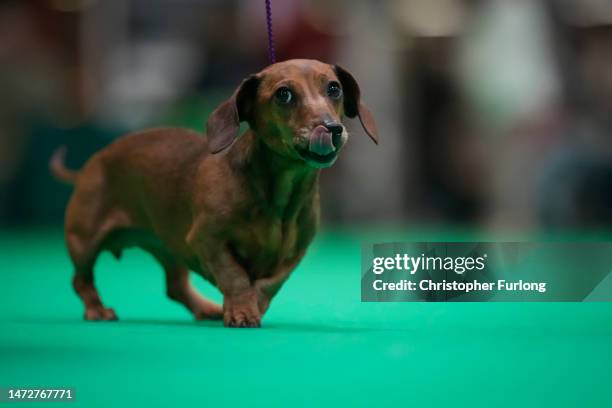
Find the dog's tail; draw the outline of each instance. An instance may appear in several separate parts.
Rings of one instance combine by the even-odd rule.
[[[64,162],[67,150],[65,146],[61,146],[54,152],[50,160],[49,165],[50,171],[53,176],[59,181],[69,184],[74,184],[76,181],[79,172],[66,168]]]

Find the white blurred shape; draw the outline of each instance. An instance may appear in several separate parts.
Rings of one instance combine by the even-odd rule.
[[[463,81],[469,96],[484,122],[502,128],[532,117],[557,100],[560,93],[560,83],[553,60],[551,42],[549,35],[549,24],[540,2],[523,0],[511,1],[495,0],[484,6],[474,18],[473,30],[464,37],[460,63]]]
[[[403,0],[394,2],[394,17],[399,21],[400,25],[407,33],[420,37],[430,37],[453,36],[460,34],[463,30],[465,22],[465,12],[463,3],[457,0]]]
[[[151,121],[170,103],[191,87],[196,76],[195,68],[200,66],[200,56],[195,48],[188,44],[182,42],[164,41],[157,41],[149,43],[123,44],[111,52],[108,64],[104,71],[104,81],[107,85],[103,93],[101,111],[103,116],[117,120],[130,127],[137,127]]]

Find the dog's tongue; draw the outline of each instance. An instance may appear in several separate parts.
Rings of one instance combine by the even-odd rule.
[[[335,149],[332,139],[332,135],[325,126],[319,125],[312,131],[309,144],[309,150],[314,153],[318,155],[323,156],[333,152]]]

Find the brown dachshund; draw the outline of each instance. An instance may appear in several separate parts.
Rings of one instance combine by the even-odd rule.
[[[165,272],[168,297],[181,303],[199,319],[223,319],[227,327],[257,327],[272,298],[299,263],[316,232],[319,220],[318,169],[332,166],[349,135],[340,120],[343,116],[359,118],[367,134],[378,143],[376,126],[372,115],[360,101],[360,90],[353,76],[342,68],[311,60],[291,60],[272,65],[244,80],[231,97],[220,105],[209,117],[205,138],[193,131],[175,128],[145,130],[121,138],[96,154],[76,173],[63,166],[64,149],[57,150],[50,162],[52,172],[59,180],[76,184],[66,212],[65,239],[75,270],[73,287],[85,305],[85,320],[116,320],[116,313],[103,305],[94,283],[94,264],[101,250],[110,250],[118,259],[123,248],[139,247],[151,253],[161,264]],[[220,289],[224,297],[222,307],[202,297],[189,283],[189,270],[194,270]],[[250,128],[239,138],[239,122],[247,122]]]

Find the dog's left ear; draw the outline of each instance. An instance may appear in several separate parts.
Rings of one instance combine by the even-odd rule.
[[[214,110],[208,119],[207,124],[207,135],[209,151],[213,154],[220,152],[229,147],[239,134],[240,122],[249,121],[253,118],[253,114],[259,79],[256,75],[251,75],[245,79],[232,95],[230,98],[225,101]]]
[[[377,127],[373,115],[365,105],[360,101],[360,89],[354,77],[345,69],[335,64],[334,69],[336,74],[342,86],[344,93],[344,110],[347,117],[352,118],[359,116],[360,121],[365,131],[372,140],[378,145],[379,140]]]

